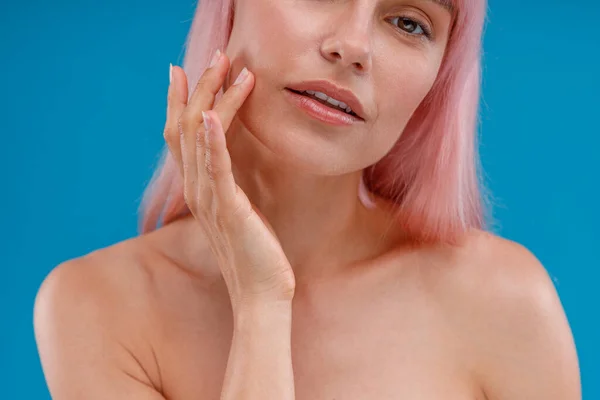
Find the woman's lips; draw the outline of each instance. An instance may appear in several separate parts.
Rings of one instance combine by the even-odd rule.
[[[286,88],[284,91],[286,97],[290,102],[298,107],[308,115],[316,119],[334,126],[347,126],[363,122],[365,122],[359,118],[332,107],[330,107],[310,97],[305,96]]]

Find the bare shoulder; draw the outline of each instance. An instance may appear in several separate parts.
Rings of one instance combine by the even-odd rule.
[[[147,259],[153,257],[146,254],[141,238],[133,238],[64,262],[53,268],[46,277],[39,289],[37,299],[46,301],[55,296],[83,295],[98,296],[96,300],[108,303],[115,301],[123,302],[119,295],[130,292],[132,296],[140,300],[126,303],[135,307],[135,303],[146,306],[144,292],[153,278],[151,269],[147,268]]]
[[[466,286],[465,294],[475,296],[470,300],[475,300],[484,307],[486,312],[494,312],[503,317],[521,318],[521,327],[543,322],[540,317],[549,317],[557,321],[564,318],[564,312],[554,284],[547,270],[534,253],[522,244],[487,232],[478,231],[472,235],[467,244],[459,250],[457,258],[462,264],[464,275],[461,275],[461,283]]]
[[[508,307],[518,304],[522,307],[524,301],[533,306],[556,306],[556,290],[546,270],[535,255],[523,245],[488,232],[476,230],[469,234],[460,246],[439,246],[425,252],[423,258],[422,278],[431,291],[449,301],[449,306],[476,305],[497,307],[501,305]]]
[[[453,259],[454,265],[461,274],[459,284],[471,285],[470,290],[464,293],[479,296],[488,294],[491,300],[497,296],[497,300],[523,300],[528,299],[535,302],[540,306],[547,306],[549,302],[555,301],[556,293],[554,286],[547,271],[536,256],[527,248],[521,244],[488,232],[474,231],[468,238],[462,246],[454,250]]]
[[[547,271],[540,261],[531,251],[521,244],[486,232],[475,231],[462,246],[451,251],[452,271],[444,275],[448,280],[448,285],[444,285],[447,303],[455,319],[458,331],[463,333],[473,356],[472,361],[489,399],[580,399],[579,367],[571,330],[554,284]]]
[[[44,371],[51,392],[69,398],[76,395],[76,380],[84,387],[92,388],[102,380],[102,375],[116,387],[120,381],[117,371],[124,372],[145,390],[152,391],[160,385],[160,378],[153,354],[151,332],[156,324],[154,311],[156,300],[153,291],[156,277],[153,269],[147,267],[150,255],[142,239],[133,238],[62,263],[51,270],[38,289],[34,306],[34,325],[36,342]],[[95,370],[86,371],[92,364]]]
[[[206,317],[216,313],[213,309],[214,299],[224,291],[216,278],[184,269],[157,244],[171,239],[163,232],[156,231],[152,234],[135,237],[58,265],[46,277],[37,292],[34,308],[34,325],[36,342],[45,376],[52,394],[58,398],[88,398],[87,392],[92,391],[100,398],[134,398],[161,399],[170,365],[163,365],[164,345],[180,338],[182,332],[201,330]]]
[[[153,308],[151,290],[155,280],[155,269],[149,267],[149,263],[152,258],[158,261],[156,254],[152,254],[150,249],[144,245],[144,239],[135,237],[71,260],[66,261],[53,268],[45,278],[38,290],[35,306],[37,311],[50,311],[53,306],[63,306],[69,304],[79,304],[83,307],[90,307],[90,303],[94,303],[96,311],[109,313],[113,319],[118,315],[113,311],[134,311],[138,314]]]

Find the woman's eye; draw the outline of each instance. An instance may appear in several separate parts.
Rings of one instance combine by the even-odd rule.
[[[424,36],[430,39],[431,35],[429,29],[420,23],[410,18],[404,17],[394,17],[391,21],[399,21],[393,24],[397,26],[402,30],[412,35],[419,36]]]

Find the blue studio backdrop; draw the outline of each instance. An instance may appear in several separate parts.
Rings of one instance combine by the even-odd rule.
[[[181,65],[184,43],[196,2],[179,0],[27,1],[5,0],[0,3],[0,109],[3,150],[2,167],[0,282],[0,383],[2,399],[49,399],[34,341],[32,315],[34,297],[43,278],[60,262],[136,235],[136,208],[162,149],[169,62]],[[598,202],[600,129],[598,123],[600,47],[597,30],[600,3],[591,0],[553,1],[490,0],[486,29],[481,118],[481,154],[487,182],[495,197],[496,233],[526,245],[543,263],[554,280],[574,333],[582,372],[584,399],[600,399],[600,347],[597,315],[600,274],[597,251],[600,247]]]

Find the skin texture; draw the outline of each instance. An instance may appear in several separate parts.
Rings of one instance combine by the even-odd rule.
[[[478,399],[581,399],[577,359],[569,327],[553,286],[541,264],[526,249],[515,243],[481,232],[474,232],[461,248],[422,248],[400,247],[378,259],[356,265],[346,272],[298,285],[293,299],[291,341],[296,399]],[[49,275],[37,296],[35,318],[36,336],[47,381],[55,399],[219,399],[232,340],[233,316],[225,284],[207,245],[203,249],[183,240],[198,233],[195,221],[188,217],[143,237],[134,238],[60,265]],[[184,260],[205,259],[204,267],[189,269]]]
[[[521,245],[477,230],[469,233],[461,246],[411,246],[391,221],[390,205],[380,198],[374,211],[362,207],[356,195],[360,170],[384,156],[434,81],[445,49],[451,15],[442,7],[426,1],[378,1],[330,2],[254,0],[238,2],[231,40],[226,52],[232,66],[224,87],[247,65],[256,84],[226,132],[235,181],[270,224],[294,272],[295,288],[289,311],[293,318],[286,334],[269,310],[260,313],[274,318],[248,320],[269,328],[258,332],[263,344],[246,331],[245,349],[276,351],[275,340],[286,339],[290,345],[296,399],[579,399],[580,393],[578,365],[572,335],[553,284],[539,261]],[[34,321],[40,356],[50,389],[55,399],[218,399],[221,394],[238,315],[207,232],[194,216],[187,216],[144,236],[130,239],[57,266],[46,278],[36,298]],[[352,127],[330,127],[305,116],[283,100],[282,91],[286,85],[308,79],[329,79],[352,89],[366,106],[365,123]],[[431,41],[400,32],[388,19],[395,16],[412,17],[435,31]],[[260,353],[246,359],[260,370]],[[175,69],[176,78],[182,78],[183,71]]]
[[[359,260],[377,254],[382,221],[389,221],[388,214],[365,212],[356,195],[361,170],[382,158],[397,140],[410,117],[430,89],[437,75],[445,49],[451,15],[442,7],[426,1],[366,1],[344,2],[258,0],[237,2],[233,28],[226,53],[231,60],[231,81],[245,65],[254,74],[256,83],[228,133],[228,148],[234,163],[233,169],[236,181],[273,227],[294,270],[297,282],[325,272],[322,264],[333,265]],[[366,123],[350,127],[332,127],[308,118],[284,99],[284,88],[294,83],[315,79],[327,79],[352,89],[366,109]],[[428,41],[399,29],[396,15],[417,19],[436,28],[436,41]]]

